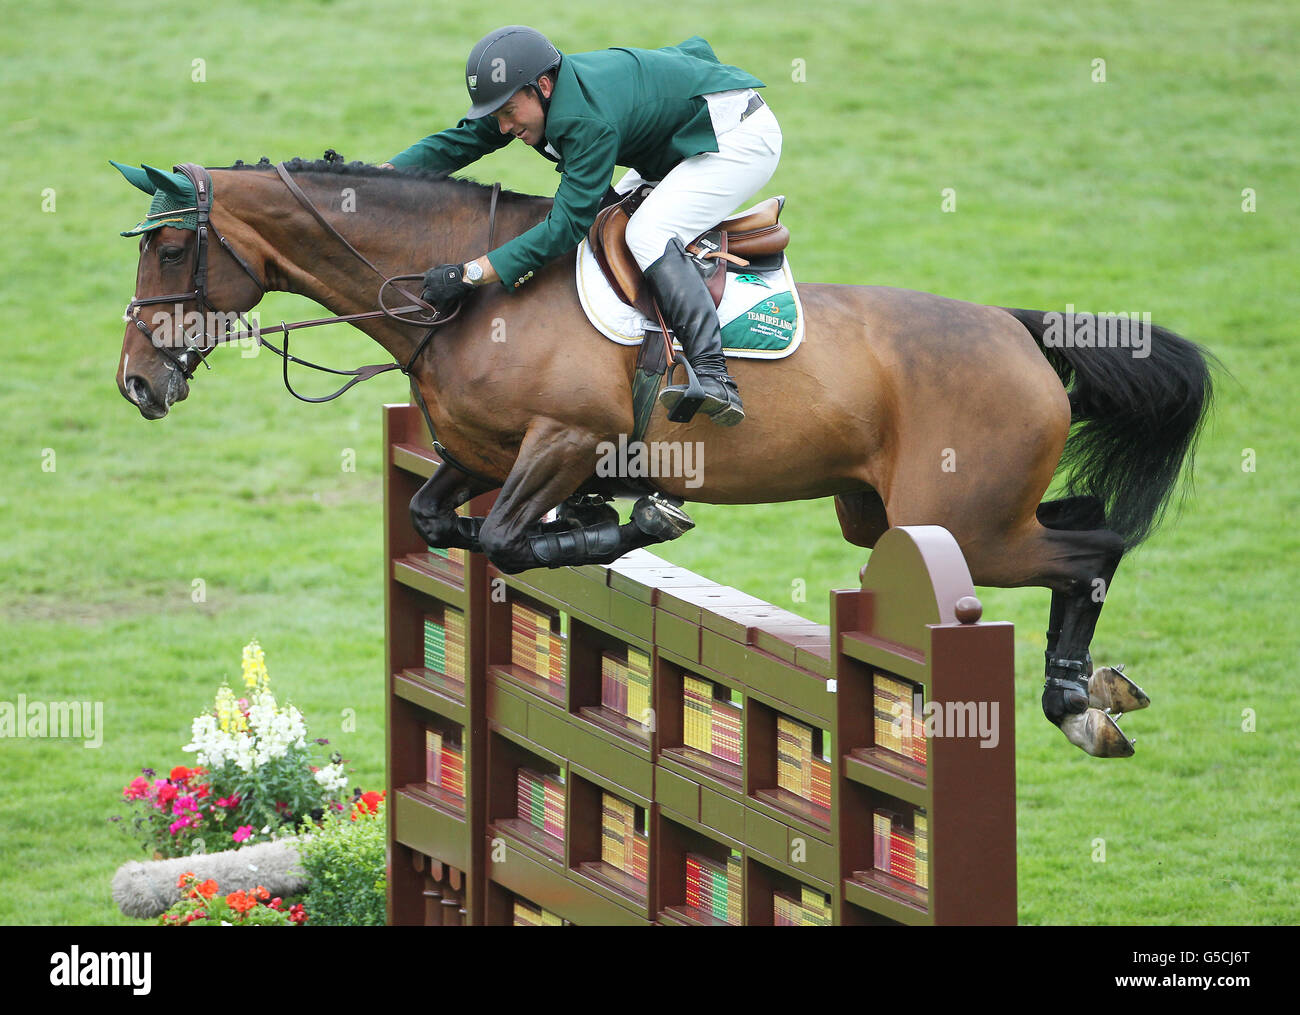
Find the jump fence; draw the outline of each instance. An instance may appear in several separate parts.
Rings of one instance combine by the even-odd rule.
[[[403,925],[887,925],[1014,924],[1017,918],[1012,625],[983,622],[965,561],[950,533],[934,525],[890,529],[871,553],[857,589],[830,592],[830,626],[821,625],[638,551],[612,564],[500,575],[483,556],[430,550],[412,529],[407,503],[440,464],[417,408],[385,406],[385,502],[389,923]],[[487,514],[494,494],[468,504],[470,514]]]

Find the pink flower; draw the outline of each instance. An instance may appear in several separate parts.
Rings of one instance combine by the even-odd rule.
[[[148,781],[142,776],[135,778],[123,791],[125,798],[129,800],[143,797],[147,795],[149,787]]]
[[[183,796],[174,801],[172,813],[175,815],[181,815],[188,811],[193,810],[195,806],[195,799],[191,796]]]
[[[188,818],[181,818],[174,822],[169,827],[170,833],[174,836],[187,827],[189,824]]]
[[[234,842],[241,843],[251,837],[253,831],[252,826],[245,825],[238,828],[233,834]]]

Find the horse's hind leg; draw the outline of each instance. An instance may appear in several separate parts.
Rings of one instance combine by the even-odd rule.
[[[1125,550],[1121,536],[1104,527],[1104,512],[1096,498],[1072,498],[1038,505],[1036,513],[1008,531],[989,528],[982,519],[966,516],[953,522],[954,534],[965,551],[975,584],[1002,587],[1044,586],[1052,590],[1042,705],[1045,714],[1070,741],[1094,757],[1131,757],[1132,745],[1105,710],[1109,703],[1095,700],[1090,685],[1090,645],[1111,580]]]
[[[1122,667],[1106,667],[1093,671],[1090,652],[1084,651],[1085,673],[1090,673],[1087,687],[1090,706],[1118,713],[1125,713],[1147,707],[1151,702],[1143,691],[1122,673]],[[1100,528],[1105,524],[1101,507],[1095,498],[1085,497],[1044,503],[1038,507],[1039,521],[1050,528]],[[1066,619],[1069,596],[1054,590],[1047,639],[1048,654],[1066,654],[1069,650],[1057,651]],[[1095,577],[1090,598],[1097,603],[1098,614],[1115,569],[1113,565],[1106,574]],[[1089,645],[1097,618],[1093,614],[1091,628],[1083,635],[1076,631],[1071,640],[1076,642],[1082,639]]]
[[[1104,527],[1104,509],[1095,497],[1079,497],[1042,503],[1036,512],[1048,553],[1046,582],[1053,594],[1047,639],[1045,685],[1042,700],[1043,712],[1078,746],[1094,756],[1125,757],[1133,753],[1132,745],[1104,709],[1125,701],[1131,707],[1141,707],[1148,702],[1143,692],[1115,670],[1100,671],[1093,679],[1089,648],[1108,589],[1124,551],[1122,538]]]

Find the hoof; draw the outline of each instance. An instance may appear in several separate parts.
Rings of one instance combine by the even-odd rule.
[[[1080,714],[1066,716],[1058,725],[1068,740],[1092,756],[1114,758],[1131,757],[1135,752],[1133,744],[1123,733],[1112,717],[1095,706]]]
[[[637,500],[632,513],[632,520],[640,531],[660,541],[667,541],[677,538],[694,527],[694,521],[677,505],[656,495],[651,495]]]
[[[1105,667],[1092,673],[1088,683],[1089,704],[1094,708],[1121,714],[1141,709],[1150,706],[1150,700],[1143,690],[1122,673],[1122,666],[1116,667]]]

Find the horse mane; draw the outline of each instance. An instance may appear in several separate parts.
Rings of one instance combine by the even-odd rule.
[[[357,178],[368,178],[379,177],[395,181],[430,182],[448,182],[462,187],[488,191],[492,187],[467,177],[451,176],[448,172],[417,168],[401,168],[385,169],[375,165],[358,161],[348,162],[330,149],[322,159],[313,160],[297,157],[285,161],[286,168],[293,173],[321,173]],[[232,166],[219,168],[237,170],[272,171],[275,165],[264,155],[257,163],[247,163],[238,159]],[[538,195],[523,194],[502,189],[499,195],[503,198],[526,199],[537,199]]]

